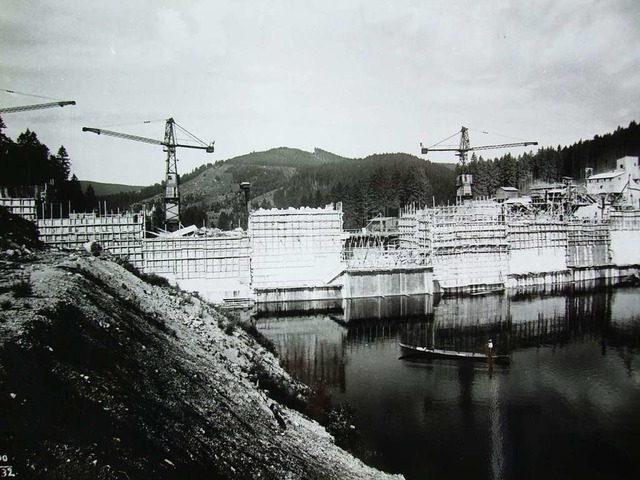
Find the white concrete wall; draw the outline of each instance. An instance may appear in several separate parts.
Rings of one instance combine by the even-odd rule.
[[[249,235],[251,246],[251,259],[252,283],[256,286],[281,286],[322,285],[330,274],[338,268],[341,263],[342,245],[342,211],[331,206],[323,208],[275,209],[260,209],[252,213],[249,218]]]
[[[344,274],[343,298],[388,297],[392,296],[433,294],[433,280],[431,268],[422,268],[400,268],[373,270],[348,270]]]
[[[472,250],[470,246],[467,251],[456,251],[452,249],[449,254],[439,254],[433,257],[433,277],[443,289],[463,289],[470,286],[493,285],[504,284],[508,275],[509,261],[508,251],[506,247],[488,247],[481,250]]]
[[[610,233],[610,249],[612,256],[612,263],[617,266],[632,265],[640,265],[640,230],[612,230]]]
[[[546,247],[544,248],[536,248],[514,249],[510,250],[509,267],[509,274],[517,274],[538,273],[560,271],[566,270],[567,266],[566,248],[562,247]]]

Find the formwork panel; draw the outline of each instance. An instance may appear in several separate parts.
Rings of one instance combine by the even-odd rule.
[[[333,270],[341,263],[342,242],[342,212],[331,205],[324,208],[276,209],[265,210],[260,208],[249,216],[249,233],[251,245],[251,263],[253,283],[259,285],[297,283],[295,284],[321,283],[329,271]]]
[[[611,231],[626,230],[640,231],[640,210],[624,210],[622,211],[615,211],[610,213],[608,219]]]
[[[432,294],[432,272],[430,267],[417,267],[413,268],[394,268],[382,270],[358,270],[348,269],[345,273],[343,292],[343,298],[350,298],[387,297]]]
[[[473,249],[469,247],[464,249],[452,248],[434,255],[433,264],[434,278],[443,289],[462,289],[466,287],[477,286],[504,285],[508,273],[509,263],[509,255],[507,246],[479,247]]]
[[[147,239],[143,241],[144,272],[169,275],[179,280],[206,278],[224,278],[237,279],[248,282],[250,277],[250,257],[248,236],[243,235],[212,237],[203,236],[189,237],[161,237],[153,239]]]
[[[36,223],[40,240],[47,244],[61,248],[76,249],[82,249],[84,244],[91,241],[99,242],[105,248],[117,248],[134,249],[133,244],[140,243],[144,235],[144,218],[142,213],[137,214],[99,215],[92,213],[72,214],[67,218],[37,219]]]
[[[36,222],[37,214],[36,198],[11,198],[0,197],[0,206],[5,207],[11,214],[17,215],[27,220]]]
[[[611,264],[610,251],[610,243],[609,226],[606,222],[586,220],[581,221],[573,221],[568,223],[568,240],[567,265],[571,267],[587,267],[608,265]]]

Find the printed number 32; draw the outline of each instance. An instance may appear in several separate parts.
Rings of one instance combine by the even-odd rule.
[[[3,478],[13,477],[17,476],[12,472],[12,467],[10,466],[1,466],[0,469],[0,477]]]

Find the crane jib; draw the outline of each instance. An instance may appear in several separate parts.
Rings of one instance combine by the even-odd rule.
[[[100,135],[104,134],[105,135],[124,139],[157,145],[161,145],[168,148],[178,148],[176,147],[204,150],[208,153],[213,153],[214,151],[213,143],[209,145],[198,146],[196,145],[176,144],[149,138],[128,134],[95,128],[87,127],[83,127],[81,131],[94,133]]]
[[[43,109],[57,107],[62,107],[70,105],[76,105],[76,101],[58,101],[54,102],[14,107],[0,107],[0,114],[9,113],[13,113]]]

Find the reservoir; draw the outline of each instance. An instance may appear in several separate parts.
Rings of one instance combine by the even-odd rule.
[[[311,386],[326,391],[333,405],[347,404],[352,407],[358,453],[372,465],[391,473],[402,473],[407,479],[512,478],[636,478],[640,470],[640,458],[637,454],[640,425],[640,287],[579,287],[574,286],[553,291],[527,291],[444,298],[431,296],[359,299],[326,306],[323,313],[299,313],[304,306],[280,304],[266,308],[256,314],[256,326],[277,345],[281,363],[292,375]],[[510,356],[510,363],[502,364],[455,359],[403,358],[398,342],[461,352],[485,352],[490,339],[497,354]]]

